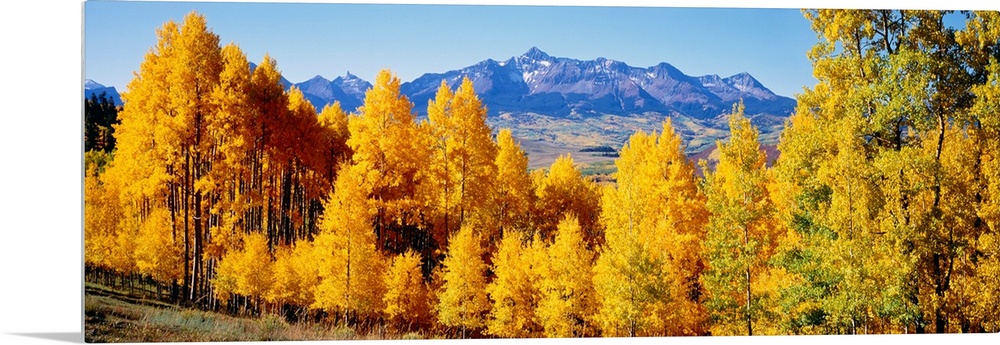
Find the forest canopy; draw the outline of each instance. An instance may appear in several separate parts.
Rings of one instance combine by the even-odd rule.
[[[691,161],[669,118],[658,132],[635,132],[616,153],[613,182],[598,182],[582,173],[569,153],[546,169],[528,170],[526,154],[509,130],[486,125],[487,110],[467,77],[454,87],[444,82],[428,104],[413,104],[400,91],[400,80],[389,70],[380,71],[357,111],[348,114],[337,102],[317,111],[296,87],[285,90],[277,62],[265,54],[253,69],[247,55],[234,43],[224,45],[198,12],[163,24],[117,109],[100,95],[86,100],[84,138],[88,167],[84,181],[84,254],[87,271],[149,278],[184,306],[248,315],[279,314],[290,320],[313,320],[369,330],[378,327],[454,337],[540,337],[999,332],[1000,321],[1000,13],[962,11],[966,25],[956,30],[943,24],[948,11],[805,10],[818,41],[808,54],[818,84],[804,89],[779,139],[780,156],[771,167],[740,102],[729,113],[730,139],[719,143],[720,159],[714,167]]]

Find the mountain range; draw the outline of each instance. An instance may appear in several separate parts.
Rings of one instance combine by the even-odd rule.
[[[362,105],[365,95],[366,90],[372,87],[372,84],[348,72],[345,76],[335,78],[334,80],[328,80],[318,75],[304,82],[293,84],[302,91],[306,98],[316,107],[317,111],[322,110],[325,105],[338,101],[341,103],[341,107],[346,111],[352,112]]]
[[[501,61],[489,59],[470,66],[441,73],[428,73],[401,85],[401,90],[415,105],[415,111],[422,114],[426,112],[427,101],[433,98],[443,79],[452,88],[457,87],[464,75],[472,80],[475,90],[493,115],[504,113],[535,113],[561,117],[609,114],[620,115],[636,115],[650,112],[706,119],[728,113],[735,102],[743,98],[747,114],[789,115],[796,105],[794,99],[776,95],[747,72],[725,77],[716,75],[688,76],[667,62],[645,68],[629,66],[623,62],[602,58],[591,60],[581,60],[551,56],[534,46],[524,54]],[[372,84],[348,73],[331,81],[320,76],[295,84],[319,110],[327,104],[339,101],[345,110],[352,111],[363,102],[364,92]]]
[[[774,145],[787,116],[794,110],[797,101],[774,93],[747,72],[725,77],[717,75],[689,76],[667,62],[644,68],[631,66],[623,62],[604,58],[584,60],[552,56],[534,46],[523,54],[503,61],[488,59],[467,67],[440,73],[428,73],[400,85],[401,93],[407,96],[419,115],[426,115],[426,105],[435,95],[443,79],[453,90],[466,75],[473,83],[475,90],[489,110],[488,123],[494,128],[511,128],[515,136],[529,142],[527,146],[544,147],[582,148],[605,145],[620,147],[635,130],[658,131],[663,120],[672,117],[675,129],[686,139],[687,149],[692,154],[713,148],[716,140],[723,139],[728,135],[728,116],[734,103],[743,100],[746,114],[760,130],[762,143]],[[372,84],[348,73],[331,81],[320,76],[295,84],[318,109],[338,100],[346,111],[352,111],[363,103],[364,93]]]
[[[402,84],[401,89],[416,105],[421,105],[433,97],[443,78],[454,88],[465,75],[472,80],[476,90],[493,114],[508,112],[529,112],[560,116],[586,116],[606,114],[631,115],[650,112],[689,116],[698,119],[706,119],[730,112],[733,103],[743,98],[749,114],[765,113],[786,116],[794,109],[795,101],[789,98],[776,95],[746,72],[723,78],[716,75],[696,77],[688,76],[670,64],[664,63],[645,68],[630,66],[623,62],[604,58],[581,60],[551,56],[535,47],[523,54],[501,62],[489,59],[468,67],[438,74],[425,74],[411,82]]]
[[[119,93],[114,86],[106,86],[89,79],[84,80],[84,98],[89,99],[93,96],[99,96],[103,93],[112,100],[115,105],[119,106],[123,104]]]
[[[418,115],[426,115],[426,105],[434,96],[443,80],[454,90],[466,75],[473,83],[475,91],[489,110],[488,122],[493,128],[510,127],[514,135],[523,140],[540,142],[539,147],[561,147],[571,149],[605,145],[620,147],[635,130],[658,131],[663,120],[672,117],[674,126],[685,140],[690,154],[714,147],[715,140],[724,139],[728,134],[727,119],[734,103],[743,100],[746,114],[760,130],[762,142],[774,144],[785,120],[795,108],[796,100],[775,94],[747,72],[724,77],[718,75],[690,76],[666,62],[648,67],[634,67],[623,62],[604,58],[585,60],[551,56],[534,46],[523,54],[501,61],[488,59],[467,67],[440,73],[428,73],[400,85],[401,92],[408,97]],[[318,110],[338,100],[345,111],[354,111],[363,103],[365,91],[373,85],[349,72],[330,81],[318,75],[306,81],[294,83],[281,79],[286,88],[295,85]],[[120,105],[120,98],[115,90],[88,80],[84,93],[107,91]]]

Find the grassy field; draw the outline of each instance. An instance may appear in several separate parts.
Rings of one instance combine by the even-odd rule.
[[[584,118],[572,117],[556,117],[532,113],[522,114],[505,113],[487,120],[492,128],[510,128],[513,135],[527,154],[529,159],[529,169],[547,168],[561,155],[572,154],[575,163],[585,166],[604,166],[614,161],[614,157],[603,156],[598,152],[581,152],[581,150],[601,146],[607,146],[618,150],[635,131],[661,132],[665,116],[660,114],[648,114],[633,116],[604,115]],[[690,157],[700,155],[706,158],[714,149],[718,140],[725,140],[729,137],[727,117],[723,116],[711,119],[698,120],[683,116],[674,116],[672,122],[676,131],[684,140],[686,152]],[[753,115],[753,121],[761,132],[759,138],[763,145],[774,147],[778,140],[778,134],[783,127],[784,117],[765,115]]]
[[[85,342],[186,342],[256,341],[275,340],[416,339],[424,338],[423,334],[415,333],[398,334],[382,332],[362,335],[347,327],[330,325],[325,323],[289,323],[279,316],[271,315],[249,318],[234,317],[220,313],[181,308],[171,304],[141,298],[89,282],[85,285]]]

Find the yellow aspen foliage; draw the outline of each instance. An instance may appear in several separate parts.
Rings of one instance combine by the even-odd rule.
[[[542,329],[536,313],[541,297],[538,287],[540,274],[549,260],[543,243],[539,239],[529,243],[523,242],[523,236],[516,232],[507,232],[502,237],[492,261],[492,271],[495,277],[485,289],[493,305],[486,321],[486,333],[500,337],[513,338],[522,338],[538,336]]]
[[[588,246],[593,246],[600,242],[602,236],[598,222],[600,214],[600,191],[595,183],[588,178],[583,177],[580,171],[576,166],[571,155],[565,154],[556,159],[542,178],[537,181],[536,188],[537,201],[535,207],[534,227],[544,241],[551,241],[558,223],[562,218],[564,214],[571,214],[577,217],[583,230]]]
[[[223,305],[227,305],[231,299],[235,296],[237,289],[238,272],[237,271],[238,267],[235,263],[237,260],[238,250],[232,249],[223,255],[217,263],[214,276],[211,281],[213,289],[213,294]]]
[[[273,279],[272,262],[267,245],[267,238],[261,233],[252,233],[243,237],[241,248],[227,252],[218,263],[219,267],[215,276],[216,284],[224,286],[216,292],[222,300],[230,294],[236,294],[252,298],[256,300],[263,300],[269,292]]]
[[[872,177],[876,175],[872,165],[866,161],[862,140],[854,135],[858,129],[859,122],[855,118],[845,117],[839,122],[841,130],[830,133],[837,144],[834,156],[820,168],[817,174],[820,180],[831,187],[831,194],[828,208],[825,212],[824,222],[836,235],[836,240],[829,243],[825,253],[826,263],[831,269],[842,272],[838,290],[831,293],[824,306],[831,314],[828,321],[832,324],[855,328],[863,322],[874,317],[874,306],[880,299],[879,293],[895,280],[880,275],[894,271],[904,274],[911,268],[897,266],[891,270],[886,266],[880,266],[887,253],[879,253],[890,248],[884,245],[877,245],[875,215],[883,201]],[[901,154],[913,155],[917,152],[907,151]]]
[[[908,13],[874,10],[818,10],[805,12],[820,40],[809,53],[819,84],[800,95],[796,114],[792,116],[779,145],[781,156],[774,169],[771,199],[774,203],[777,217],[787,230],[774,262],[788,278],[778,290],[783,308],[776,309],[782,332],[799,333],[838,333],[860,331],[876,326],[876,313],[906,319],[907,304],[901,290],[901,279],[912,271],[907,258],[892,254],[902,252],[899,241],[904,235],[878,229],[889,223],[889,216],[904,219],[898,209],[884,217],[878,214],[888,200],[875,179],[880,173],[871,160],[875,147],[899,147],[906,139],[901,128],[907,125],[899,119],[907,112],[915,118],[924,112],[899,101],[919,98],[913,86],[922,82],[921,74],[910,68],[916,64],[909,62],[890,68],[891,61],[877,61],[891,55],[900,55],[899,61],[913,61],[913,54],[898,54],[909,49],[894,36],[903,26],[885,26],[895,15],[912,16]],[[896,163],[896,173],[883,176],[881,181],[898,181],[900,165]],[[883,162],[903,162],[893,157]],[[900,158],[913,153],[899,153]]]
[[[798,114],[783,135],[782,159],[777,163],[783,206],[794,205],[782,218],[803,241],[784,250],[785,266],[795,271],[804,283],[785,291],[786,305],[798,305],[807,310],[790,318],[790,330],[806,328],[832,333],[971,331],[980,327],[968,311],[971,282],[981,257],[975,243],[985,231],[984,223],[972,212],[983,199],[972,190],[982,189],[981,180],[973,179],[983,168],[979,141],[993,111],[972,110],[980,99],[973,96],[988,78],[989,57],[997,46],[996,14],[969,12],[964,30],[948,28],[942,11],[835,10],[806,10],[819,41],[809,53],[819,83],[799,96]]]
[[[818,177],[818,171],[823,163],[831,161],[838,141],[829,140],[829,133],[821,129],[823,119],[810,112],[806,103],[800,103],[799,111],[789,118],[778,145],[780,156],[771,172],[774,178],[769,188],[777,217],[786,229],[783,238],[779,243],[774,260],[785,276],[782,286],[778,287],[781,308],[775,311],[779,325],[780,333],[805,334],[817,334],[830,333],[825,317],[829,309],[824,306],[824,300],[832,293],[830,288],[838,278],[835,273],[837,269],[823,263],[829,257],[826,252],[836,234],[823,223],[833,189]]]
[[[282,177],[292,187],[282,186],[283,199],[290,200],[281,205],[278,212],[280,229],[277,236],[281,243],[291,243],[299,239],[308,238],[313,231],[312,225],[317,223],[320,215],[314,204],[327,194],[333,186],[330,166],[334,166],[335,157],[330,146],[337,144],[327,137],[328,131],[321,126],[314,107],[297,87],[292,87],[288,92],[288,118],[284,120],[281,135],[276,138],[283,142],[285,165]]]
[[[205,18],[194,11],[186,15],[182,26],[170,21],[157,31],[157,44],[148,53],[122,99],[130,105],[118,115],[121,122],[116,128],[119,162],[115,168],[124,211],[122,221],[128,232],[137,233],[151,213],[158,208],[166,208],[169,212],[171,234],[185,243],[182,255],[185,299],[202,301],[208,290],[206,264],[203,258],[210,232],[209,213],[215,199],[209,196],[215,186],[207,177],[213,157],[209,154],[215,142],[208,137],[207,127],[216,113],[216,103],[211,99],[223,65],[217,36],[206,25]]]
[[[272,225],[276,222],[272,212],[266,212],[268,206],[274,204],[279,195],[280,170],[286,163],[276,157],[277,146],[275,137],[281,126],[279,120],[285,117],[284,113],[287,112],[288,97],[281,82],[281,77],[275,60],[266,54],[252,73],[250,90],[251,107],[250,121],[253,125],[247,135],[253,139],[254,145],[249,155],[253,157],[250,162],[251,175],[247,198],[251,206],[249,229],[253,230],[266,229],[273,231]]]
[[[183,239],[171,232],[171,222],[169,212],[166,208],[157,208],[144,220],[137,235],[135,253],[136,267],[140,273],[147,274],[157,281],[166,282],[177,282],[183,278]]]
[[[115,240],[119,231],[119,221],[122,217],[120,203],[116,190],[109,190],[109,184],[101,182],[101,177],[95,175],[93,169],[84,177],[84,260],[87,265],[109,269],[114,269],[117,251]],[[108,175],[102,175],[105,179]]]
[[[297,86],[292,86],[285,93],[287,100],[286,111],[280,112],[282,116],[277,119],[277,127],[273,138],[276,146],[275,159],[282,162],[286,162],[290,165],[296,163],[292,161],[308,161],[307,157],[318,147],[318,143],[314,141],[319,133],[314,133],[318,128],[317,114],[315,108],[305,97],[301,90]],[[311,150],[304,150],[307,146]],[[290,170],[293,167],[285,167]]]
[[[636,228],[631,231],[626,227],[614,229],[609,224],[606,244],[598,250],[599,256],[593,268],[593,283],[598,301],[598,308],[595,320],[602,330],[602,335],[610,337],[655,335],[663,333],[650,328],[650,321],[661,320],[655,313],[653,305],[664,298],[666,285],[664,281],[663,262],[653,260],[648,254],[648,244],[640,242]],[[619,203],[623,193],[611,187],[606,187],[602,198],[604,205]]]
[[[605,228],[605,242],[595,267],[594,282],[600,306],[597,317],[606,335],[689,335],[704,333],[705,312],[698,299],[702,293],[697,279],[704,265],[700,255],[707,213],[704,207],[704,198],[697,189],[693,164],[686,159],[680,138],[667,120],[660,135],[637,132],[622,149],[616,164],[617,187],[606,187],[602,201],[601,221]],[[621,274],[631,278],[626,280],[617,279]]]
[[[297,273],[292,264],[292,246],[279,246],[273,249],[274,259],[272,266],[273,280],[265,298],[270,303],[284,304],[286,303],[291,304],[293,299],[292,297],[295,293],[296,287],[294,286]],[[301,241],[297,243],[305,243],[309,241]]]
[[[245,237],[242,254],[239,260],[240,271],[240,278],[237,282],[237,293],[248,296],[253,296],[259,298],[264,297],[268,291],[273,280],[272,265],[271,257],[269,252],[267,238],[262,234],[256,232]]]
[[[970,126],[968,136],[976,141],[978,149],[973,158],[979,171],[973,171],[974,180],[979,187],[965,192],[974,195],[975,212],[974,223],[980,228],[968,248],[962,251],[961,259],[973,262],[972,274],[957,285],[963,290],[960,294],[970,298],[958,300],[958,329],[963,332],[997,332],[1000,328],[1000,260],[1000,153],[1000,115],[997,111],[1000,107],[1000,65],[994,53],[1000,44],[1000,14],[995,11],[975,11],[966,23],[966,28],[955,33],[956,39],[966,53],[969,64],[982,71],[983,79],[981,84],[972,86],[971,90],[976,99],[970,110],[979,126]],[[963,170],[971,170],[966,165]]]
[[[151,211],[151,207],[155,201],[148,196],[138,196],[124,192],[131,187],[127,177],[137,171],[123,168],[113,161],[103,174],[91,180],[92,186],[98,186],[92,195],[96,198],[95,206],[89,210],[85,209],[85,217],[91,217],[93,223],[87,222],[84,226],[92,226],[97,235],[97,244],[101,254],[98,258],[103,258],[104,267],[124,274],[136,272],[136,247],[139,234],[145,216]],[[138,199],[128,199],[127,196],[134,196]]]
[[[117,161],[109,165],[102,181],[90,189],[112,191],[101,196],[110,204],[111,193],[117,206],[92,209],[94,233],[105,232],[89,245],[96,254],[94,261],[114,261],[98,264],[125,273],[145,273],[165,282],[181,278],[183,298],[209,308],[216,301],[206,295],[216,288],[210,284],[217,269],[234,278],[233,271],[217,264],[230,252],[244,250],[243,233],[264,233],[268,249],[314,235],[323,197],[332,187],[333,152],[329,149],[338,141],[346,147],[346,136],[328,141],[313,108],[296,89],[286,94],[275,61],[268,57],[254,70],[235,43],[220,48],[218,36],[209,29],[204,16],[192,11],[181,24],[167,22],[157,32],[157,44],[149,51],[123,97],[129,106],[119,114]],[[234,280],[224,291],[243,294]],[[338,131],[347,132],[346,116]],[[97,222],[109,223],[114,218],[115,227]]]
[[[425,326],[430,320],[430,306],[428,298],[427,286],[424,281],[421,269],[421,255],[411,250],[393,257],[384,274],[386,292],[383,300],[385,305],[384,314],[401,329],[410,329],[415,326]]]
[[[169,89],[168,117],[164,119],[163,134],[169,142],[177,143],[181,148],[173,158],[178,160],[181,169],[188,177],[185,188],[194,196],[192,207],[195,249],[196,266],[200,265],[202,234],[205,217],[199,216],[210,198],[203,198],[201,194],[211,191],[212,184],[207,183],[207,163],[212,142],[206,134],[206,127],[216,113],[216,108],[211,96],[218,82],[223,63],[219,46],[219,37],[208,28],[205,17],[193,12],[186,15],[175,42],[175,54],[167,80],[171,85]]]
[[[985,332],[1000,332],[1000,226],[995,213],[1000,204],[1000,179],[995,177],[1000,175],[1000,162],[994,153],[1000,152],[1000,147],[994,145],[993,154],[988,165],[984,161],[984,171],[983,176],[994,176],[989,183],[989,201],[983,203],[979,211],[983,218],[991,217],[989,230],[979,237],[975,244],[976,249],[982,253],[975,275],[968,284],[969,294],[975,296],[970,306],[970,310],[965,311],[969,318],[979,323],[979,330]]]
[[[1000,254],[1000,236],[996,230],[992,230],[978,239],[976,245],[978,250],[982,251],[984,255],[976,269],[976,275],[963,285],[969,295],[973,297],[968,309],[963,311],[970,320],[970,324],[974,322],[978,326],[973,330],[990,333],[996,333],[1000,328],[1000,305],[998,298],[1000,294]]]
[[[234,242],[240,238],[235,234],[245,232],[245,228],[239,226],[245,214],[250,208],[244,187],[239,189],[240,182],[251,180],[251,172],[246,160],[255,139],[249,136],[250,118],[250,107],[249,93],[251,74],[248,61],[244,53],[234,44],[227,44],[221,52],[223,66],[219,78],[219,83],[213,91],[212,100],[218,112],[207,120],[207,130],[215,142],[213,166],[207,178],[231,196],[220,198],[211,212],[220,218],[220,226],[213,232],[212,243],[207,245],[206,254],[211,258],[219,258],[230,248],[235,248]]]
[[[178,25],[171,20],[156,30],[157,44],[146,53],[139,70],[128,84],[127,91],[122,93],[122,99],[130,105],[117,114],[120,122],[115,128],[117,147],[115,169],[120,170],[122,201],[137,201],[149,198],[159,193],[168,177],[167,168],[167,153],[175,150],[171,141],[166,141],[159,129],[170,112],[168,105],[170,85],[167,80],[175,53],[174,42],[179,34]]]
[[[366,91],[364,103],[358,110],[358,115],[352,116],[348,122],[349,134],[347,145],[353,151],[352,164],[360,167],[370,188],[367,195],[374,203],[375,213],[373,222],[379,249],[399,253],[405,249],[408,241],[402,234],[402,228],[418,225],[425,204],[418,195],[426,175],[422,171],[429,160],[431,147],[427,133],[416,122],[416,116],[412,111],[412,104],[400,91],[400,81],[390,70],[382,70],[376,77],[373,87]],[[435,238],[439,243],[443,243],[446,237]]]
[[[120,123],[114,127],[117,144],[116,160],[109,170],[120,170],[119,174],[123,188],[120,192],[123,201],[137,201],[150,198],[160,191],[165,181],[169,178],[167,174],[166,153],[172,150],[170,142],[159,136],[158,128],[168,112],[166,102],[170,98],[166,95],[169,90],[167,78],[174,49],[172,43],[178,33],[177,24],[168,20],[157,32],[157,46],[148,51],[135,77],[127,86],[127,91],[122,93],[122,99],[130,105],[118,113]]]
[[[273,269],[274,279],[267,297],[268,302],[294,305],[302,308],[311,306],[315,301],[313,293],[320,280],[318,271],[313,259],[313,245],[311,241],[301,240],[290,246],[280,246],[275,249]]]
[[[425,190],[421,193],[431,207],[431,216],[436,228],[433,232],[440,238],[445,238],[451,234],[453,229],[461,228],[461,222],[455,218],[455,211],[458,207],[455,195],[461,196],[455,190],[453,155],[454,148],[449,149],[449,136],[454,135],[451,102],[454,95],[446,82],[442,81],[434,99],[428,101],[428,120],[427,125],[422,127],[432,141],[431,154],[434,164],[430,165],[428,169],[422,169],[423,173],[430,177],[429,183],[423,186]]]
[[[969,320],[969,326],[977,326],[969,331],[1000,332],[1000,139],[1000,93],[1000,62],[994,57],[989,56],[990,49],[995,49],[1000,35],[1000,13],[993,11],[976,12],[972,20],[967,23],[968,30],[957,33],[967,50],[971,51],[986,72],[986,83],[972,87],[972,91],[976,96],[976,101],[972,108],[973,113],[978,114],[981,127],[974,134],[979,141],[979,158],[981,166],[978,177],[980,187],[976,192],[981,199],[976,208],[976,214],[987,229],[972,243],[973,253],[981,253],[974,275],[967,284],[968,294],[977,296],[963,313]]]
[[[999,178],[983,178],[977,166],[981,161],[982,144],[973,129],[951,127],[946,130],[940,156],[940,198],[938,202],[941,214],[939,223],[931,236],[947,240],[939,240],[936,250],[954,255],[947,266],[951,272],[949,281],[950,293],[923,303],[930,306],[940,302],[940,311],[952,320],[946,328],[946,332],[962,332],[983,331],[983,323],[997,319],[983,317],[980,309],[975,306],[977,300],[994,296],[990,293],[982,294],[977,286],[982,281],[997,281],[998,277],[990,272],[979,271],[981,263],[977,254],[991,251],[979,249],[976,241],[991,232],[977,212],[984,189],[988,190],[988,181]],[[937,143],[933,140],[925,140],[923,149],[930,155],[937,151]],[[934,266],[917,267],[933,273]],[[963,246],[958,246],[958,241],[969,242]],[[933,206],[933,192],[928,202]],[[930,274],[928,278],[935,279],[936,275]],[[945,284],[939,280],[937,285]],[[935,286],[933,281],[928,285]]]
[[[135,272],[135,242],[143,218],[150,213],[152,207],[161,207],[161,201],[157,197],[163,195],[170,177],[168,163],[177,163],[168,159],[176,149],[173,142],[164,141],[162,127],[170,113],[168,79],[176,50],[174,44],[179,34],[178,24],[168,20],[157,32],[157,45],[148,51],[135,77],[128,85],[128,91],[122,94],[122,99],[130,105],[119,113],[119,124],[115,126],[115,136],[117,143],[116,160],[112,162],[98,182],[95,177],[85,192],[85,233],[95,235],[85,237],[85,251],[89,247],[99,265],[125,273]],[[184,239],[182,232],[179,238]]]
[[[568,214],[558,225],[555,240],[547,249],[548,264],[538,283],[541,296],[536,313],[547,337],[576,337],[592,335],[592,329],[589,330],[590,318],[595,308],[595,295],[591,271],[594,254],[587,248],[577,218]]]
[[[505,232],[513,230],[525,234],[529,233],[528,229],[533,198],[532,182],[527,169],[528,159],[518,142],[513,138],[510,129],[501,129],[497,135],[498,151],[495,161],[497,169],[495,189],[489,197],[490,202],[486,205],[490,221],[486,222],[488,226],[492,226],[496,228],[493,232],[500,237],[506,236]]]
[[[720,164],[700,181],[669,119],[658,133],[636,132],[621,149],[613,184],[600,186],[582,175],[568,154],[547,168],[528,172],[528,159],[509,129],[492,139],[485,108],[467,77],[454,90],[444,81],[428,107],[428,120],[420,123],[393,73],[381,70],[357,114],[348,115],[337,102],[318,112],[296,86],[286,91],[277,63],[267,54],[255,69],[235,43],[222,47],[203,16],[195,12],[164,24],[126,89],[114,133],[117,150],[102,172],[94,169],[88,152],[84,188],[84,257],[87,268],[114,271],[125,279],[148,278],[173,285],[185,305],[206,308],[233,303],[252,311],[267,305],[329,314],[361,330],[387,319],[398,331],[443,331],[449,336],[535,337],[857,333],[1000,332],[1000,41],[1000,12],[966,11],[964,27],[950,28],[950,12],[914,10],[805,10],[819,42],[807,53],[818,83],[797,96],[797,107],[780,136],[780,157],[769,170],[755,130],[737,103],[729,120],[732,137],[720,148]]]
[[[344,162],[349,162],[354,152],[347,145],[347,141],[350,135],[348,127],[348,115],[341,107],[340,102],[333,102],[335,103],[324,106],[318,117],[319,125],[322,129],[323,137],[327,141],[325,145],[329,151],[325,153],[327,159],[326,166],[322,169],[322,173],[329,178],[331,186],[336,177],[336,171]]]
[[[900,324],[909,329],[912,322],[918,324],[934,320],[935,332],[967,332],[979,326],[972,307],[975,297],[972,286],[979,260],[975,240],[988,231],[977,214],[976,209],[983,185],[978,177],[980,149],[973,130],[949,126],[941,137],[934,131],[914,132],[914,145],[905,147],[898,152],[883,152],[876,158],[874,165],[884,177],[879,186],[886,197],[883,208],[892,221],[881,221],[879,230],[870,241],[859,245],[861,250],[872,247],[885,258],[881,267],[894,267],[891,275],[879,270],[872,279],[883,300],[914,298],[916,306],[904,305],[904,310],[892,310],[892,324]],[[901,267],[894,263],[907,261],[911,264]],[[891,290],[901,290],[894,297]]]
[[[643,149],[641,144],[634,146],[638,154],[648,156],[638,162],[638,171],[632,169],[633,165],[626,163],[625,173],[617,175],[621,184],[626,183],[634,184],[636,195],[643,189],[652,192],[644,203],[635,204],[631,207],[654,207],[646,212],[651,223],[646,223],[652,230],[652,237],[645,237],[643,241],[649,241],[653,249],[652,254],[664,263],[667,294],[664,310],[668,313],[659,324],[667,334],[676,335],[703,334],[706,312],[701,304],[702,286],[697,280],[705,266],[701,245],[705,238],[705,225],[709,219],[705,204],[705,196],[698,190],[693,163],[687,159],[681,137],[674,131],[671,120],[666,120],[663,125],[662,132],[653,145],[653,136],[649,136],[649,147]]]
[[[977,193],[981,193],[982,200],[975,211],[987,228],[973,243],[974,253],[981,253],[975,271],[975,275],[969,278],[967,283],[963,284],[971,300],[961,311],[964,317],[969,319],[968,325],[971,331],[994,332],[1000,331],[1000,140],[994,140],[1000,137],[1000,116],[993,112],[993,118],[985,122],[980,137],[994,139],[982,141],[980,154],[982,167],[978,177],[982,186]],[[1000,104],[1000,88],[996,81],[1000,79],[1000,65],[994,59],[990,65],[991,88],[981,88],[976,91],[983,99],[983,103],[977,104],[977,108],[994,107],[995,110]]]
[[[432,203],[439,219],[437,227],[444,229],[436,231],[449,234],[464,225],[467,220],[475,218],[480,219],[477,224],[487,224],[484,209],[492,192],[496,170],[497,144],[491,139],[491,129],[486,125],[487,110],[475,93],[471,80],[466,77],[453,94],[444,80],[443,80],[434,100],[428,102],[428,124],[433,147],[430,163],[427,168],[433,182],[428,187],[433,186],[434,192],[430,192]],[[488,240],[499,239],[499,236],[491,232],[486,234]]]
[[[167,79],[170,86],[167,117],[163,123],[162,132],[166,140],[178,146],[176,152],[168,152],[168,162],[176,159],[177,165],[173,175],[173,181],[181,186],[181,197],[189,201],[182,202],[185,233],[190,235],[189,245],[190,253],[185,259],[190,258],[190,276],[184,281],[194,289],[188,291],[190,300],[201,300],[209,291],[202,282],[210,279],[204,253],[211,232],[210,215],[216,185],[209,178],[213,140],[208,137],[206,127],[216,113],[216,108],[211,96],[217,84],[223,66],[218,36],[208,28],[205,16],[192,12],[186,15],[175,42],[175,55]]]
[[[485,324],[485,318],[490,308],[490,304],[486,294],[486,273],[487,267],[482,257],[484,252],[481,246],[481,235],[471,226],[466,225],[453,235],[449,242],[447,253],[442,263],[443,267],[442,284],[437,294],[438,303],[435,307],[438,322],[443,326],[459,328],[463,337],[467,331],[473,331],[482,328]]]
[[[706,173],[705,182],[706,206],[710,213],[704,249],[708,266],[701,278],[707,293],[706,305],[712,320],[711,334],[715,335],[740,334],[749,335],[774,332],[767,320],[771,319],[770,311],[776,296],[756,287],[769,283],[764,279],[772,275],[770,261],[783,230],[777,223],[768,194],[768,175],[765,169],[766,156],[760,148],[757,130],[743,114],[743,104],[735,104],[729,120],[731,137],[728,143],[718,143],[722,155],[714,172]]]
[[[166,127],[172,131],[182,145],[189,146],[196,154],[207,148],[201,146],[209,143],[203,136],[208,117],[214,115],[215,109],[210,96],[217,84],[222,67],[222,60],[219,45],[219,37],[208,28],[205,17],[193,12],[186,15],[175,42],[176,56],[167,79],[170,84],[169,106],[171,111]]]
[[[373,315],[384,310],[384,282],[382,274],[384,267],[382,255],[376,248],[376,237],[371,225],[375,210],[367,196],[370,186],[365,177],[368,172],[357,166],[352,166],[341,172],[337,179],[335,189],[324,206],[324,212],[320,225],[320,232],[314,241],[315,261],[321,280],[314,293],[315,301],[312,307],[332,313],[342,311],[348,314],[353,312],[365,315]]]
[[[321,132],[316,109],[305,97],[301,90],[293,85],[286,93],[288,98],[287,113],[287,118],[283,120],[283,129],[277,139],[283,144],[284,156],[290,164],[289,170],[295,170],[300,174],[308,170],[305,168],[319,167],[325,165],[326,158],[322,151],[327,151],[324,147],[325,141],[320,139]],[[303,181],[302,184],[307,187],[313,187],[307,182]],[[323,190],[329,190],[329,186],[324,186]]]

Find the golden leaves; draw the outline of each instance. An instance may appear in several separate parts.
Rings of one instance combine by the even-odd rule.
[[[232,296],[346,314],[346,319],[389,317],[396,324],[429,322],[436,311],[438,324],[500,336],[654,335],[816,333],[929,331],[996,331],[1000,272],[1000,157],[1000,95],[996,12],[975,12],[953,38],[939,26],[942,12],[817,10],[806,13],[821,40],[809,54],[819,83],[798,97],[799,105],[780,138],[781,159],[769,170],[754,127],[737,103],[729,119],[732,138],[720,144],[720,164],[700,182],[669,119],[660,133],[634,133],[621,150],[614,183],[600,187],[577,169],[570,154],[557,159],[548,170],[527,171],[527,157],[508,129],[493,137],[486,123],[487,111],[467,77],[454,91],[444,82],[428,108],[428,121],[419,122],[395,75],[381,70],[357,114],[349,114],[336,103],[318,113],[296,87],[285,92],[276,62],[267,55],[254,71],[237,45],[221,47],[201,16],[190,14],[183,25],[167,22],[130,85],[115,133],[119,149],[105,173],[85,176],[85,257],[87,265],[150,275],[158,280],[187,282],[228,302]],[[424,274],[436,265],[441,275]]]
[[[450,239],[446,257],[442,263],[444,270],[441,290],[437,293],[438,303],[435,307],[438,321],[443,325],[451,327],[459,327],[463,329],[475,329],[484,326],[485,322],[484,318],[491,308],[486,293],[486,283],[485,274],[487,267],[482,258],[483,250],[480,245],[480,233],[466,224]]]

